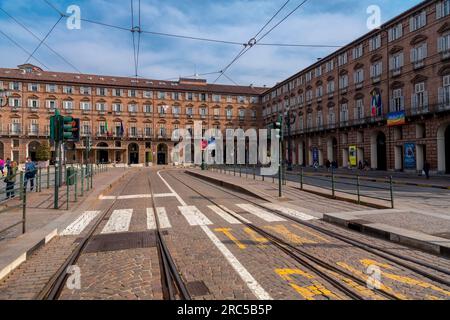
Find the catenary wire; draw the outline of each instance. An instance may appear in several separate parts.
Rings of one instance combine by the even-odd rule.
[[[47,39],[48,38],[59,23],[62,19],[63,17],[62,15],[58,20],[52,27],[46,35],[40,42],[38,45],[30,55],[26,61],[27,64],[41,46]]]

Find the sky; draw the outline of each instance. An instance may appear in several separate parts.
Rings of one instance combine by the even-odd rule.
[[[223,40],[247,44],[287,0],[141,0],[141,30]],[[419,0],[311,0],[290,16],[259,43],[279,43],[342,46],[367,33],[368,7],[376,4],[381,10],[381,22],[387,21],[420,2]],[[62,18],[44,42],[65,59],[61,59],[44,45],[37,50],[34,56],[53,71],[76,72],[72,66],[83,73],[122,76],[135,76],[135,66],[133,37],[131,32],[81,21],[80,29],[70,30],[67,26],[67,18]],[[200,74],[217,72],[224,69],[242,49],[243,45],[205,42],[146,34],[141,34],[138,75],[145,78],[165,80]],[[272,86],[336,50],[331,48],[280,47],[256,45],[234,63],[218,81],[225,84],[237,83],[241,85]],[[131,10],[131,0],[47,0],[63,13],[73,4],[80,8],[81,18],[130,29],[132,25]],[[42,40],[60,18],[59,13],[43,0],[0,0],[0,7],[28,28]],[[0,30],[30,53],[39,45],[39,41],[0,10]],[[0,67],[13,68],[27,61],[28,55],[0,33]],[[300,4],[302,0],[291,0],[261,34],[262,35]],[[212,83],[217,79],[219,73],[201,76]],[[138,25],[138,0],[134,0],[135,25]],[[32,59],[32,64],[40,64]]]

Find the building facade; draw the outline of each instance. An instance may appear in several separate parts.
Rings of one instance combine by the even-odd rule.
[[[68,163],[85,161],[86,137],[91,137],[93,149],[89,154],[89,161],[97,163],[156,164],[181,163],[180,157],[173,158],[172,150],[175,144],[172,140],[172,131],[179,128],[193,130],[194,121],[202,121],[204,129],[217,129],[223,131],[229,128],[241,128],[245,130],[259,127],[262,121],[261,117],[259,95],[267,89],[259,88],[208,84],[205,80],[193,79],[181,79],[175,82],[106,76],[48,72],[32,65],[23,65],[15,69],[0,69],[0,89],[8,90],[9,96],[0,102],[4,106],[0,111],[0,157],[13,159],[23,164],[27,156],[35,159],[38,146],[49,139],[49,120],[57,108],[63,116],[72,116],[81,120],[81,141],[77,143],[66,143],[65,153]]]
[[[291,125],[285,132],[287,157],[295,164],[310,165],[316,162],[323,165],[328,161],[337,161],[342,168],[366,163],[373,169],[388,170],[422,171],[425,162],[429,162],[433,171],[450,174],[450,1],[425,1],[390,21],[277,85],[262,95],[263,117],[267,125],[273,124],[280,114],[286,114],[285,123]]]

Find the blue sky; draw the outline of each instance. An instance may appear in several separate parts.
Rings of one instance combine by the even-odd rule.
[[[152,31],[218,39],[246,43],[287,0],[141,0],[142,29]],[[376,4],[381,8],[382,22],[388,20],[420,2],[419,0],[310,0],[307,4],[291,16],[263,40],[267,43],[281,43],[343,45],[366,33],[367,7]],[[131,33],[83,22],[80,30],[68,30],[64,18],[52,32],[46,43],[84,73],[95,73],[120,76],[134,76],[134,64],[132,38]],[[199,73],[217,72],[226,66],[242,48],[238,46],[169,38],[151,35],[142,35],[139,71],[139,75],[146,78],[167,79]],[[237,83],[244,85],[254,84],[271,86],[330,53],[334,49],[312,48],[295,48],[255,46],[227,71],[228,76]],[[125,27],[131,27],[130,0],[91,0],[87,1],[63,0],[49,0],[63,12],[71,5],[79,5],[82,18]],[[58,20],[58,13],[42,0],[0,0],[0,6],[42,38]],[[0,12],[0,29],[32,53],[39,42],[2,12]],[[28,56],[0,33],[0,67],[13,67],[25,62]],[[54,71],[74,71],[71,67],[44,46],[35,53],[37,58]],[[302,1],[292,0],[273,22],[275,23]],[[204,76],[212,83],[218,75]],[[231,83],[224,76],[219,83]],[[136,8],[139,0],[134,0]]]

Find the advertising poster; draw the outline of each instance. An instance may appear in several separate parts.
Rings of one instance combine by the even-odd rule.
[[[355,146],[350,146],[349,149],[349,160],[350,164],[352,167],[356,167],[357,165],[357,147]]]
[[[416,169],[416,165],[415,148],[415,144],[413,143],[406,143],[404,146],[404,165],[405,169]]]
[[[319,162],[319,152],[318,148],[313,148],[313,162]]]

